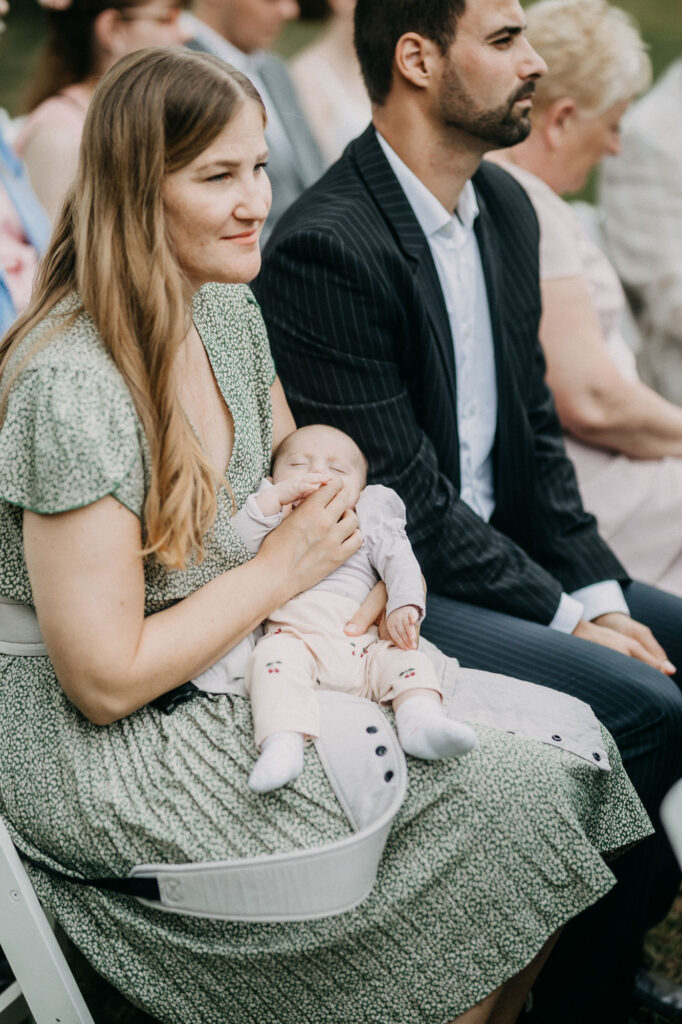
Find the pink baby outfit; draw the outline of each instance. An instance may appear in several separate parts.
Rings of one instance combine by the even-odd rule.
[[[259,748],[266,737],[277,731],[294,731],[313,737],[319,736],[319,713],[315,690],[319,687],[357,694],[381,703],[391,701],[404,691],[416,688],[431,689],[442,695],[431,661],[420,651],[405,651],[388,642],[380,640],[376,626],[361,636],[349,637],[342,630],[379,578],[385,581],[388,593],[387,613],[406,605],[416,606],[423,618],[424,602],[421,572],[405,532],[405,507],[395,491],[375,484],[364,489],[355,508],[364,543],[351,558],[314,587],[285,603],[266,620],[265,635],[257,644],[246,671],[246,687],[252,703],[256,744]],[[253,555],[266,535],[281,522],[281,515],[263,516],[253,495],[233,519],[233,525]]]

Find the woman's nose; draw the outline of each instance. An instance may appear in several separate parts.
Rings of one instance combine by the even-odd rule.
[[[238,205],[235,211],[236,215],[245,220],[264,221],[269,213],[272,197],[270,182],[263,168],[253,181],[245,185]]]

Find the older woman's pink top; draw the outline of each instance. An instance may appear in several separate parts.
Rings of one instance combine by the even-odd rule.
[[[570,436],[565,436],[566,450],[573,463],[585,507],[596,516],[601,534],[610,544],[632,577],[682,595],[682,532],[679,525],[682,514],[682,458],[638,459],[590,446]],[[529,172],[506,161],[501,165],[516,177],[528,193],[537,214],[540,227],[540,275],[543,280],[581,276],[586,282],[602,331],[603,345],[625,380],[638,380],[634,356],[624,339],[621,328],[626,299],[619,280],[607,257],[590,239],[573,209],[542,180]],[[571,327],[567,324],[566,345],[571,344]]]

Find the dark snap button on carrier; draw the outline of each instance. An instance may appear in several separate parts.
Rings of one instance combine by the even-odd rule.
[[[592,756],[593,756],[594,760],[598,762],[601,760],[601,756],[598,752],[594,752]]]
[[[387,753],[387,749],[385,746],[381,745],[375,749],[375,753],[379,756],[383,756]]]
[[[394,771],[387,771],[384,776],[384,779],[386,782],[390,782],[394,775]]]
[[[370,734],[374,734],[378,731],[377,727],[373,725],[366,727],[366,732]]]
[[[556,742],[560,742],[561,740],[561,736],[557,734],[555,734],[551,736],[552,740]]]

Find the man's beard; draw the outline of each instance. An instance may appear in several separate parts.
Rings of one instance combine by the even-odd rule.
[[[447,126],[455,128],[489,144],[491,148],[503,148],[512,146],[524,140],[531,132],[531,124],[527,110],[522,113],[515,113],[514,106],[518,100],[532,95],[536,89],[534,81],[525,82],[507,102],[491,110],[477,108],[473,98],[469,95],[457,73],[453,68],[449,68],[443,78],[439,108],[443,121]]]

